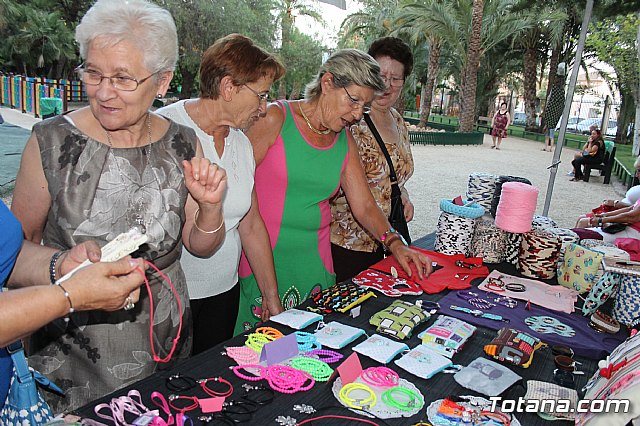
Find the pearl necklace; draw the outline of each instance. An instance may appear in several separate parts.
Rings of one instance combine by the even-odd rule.
[[[311,123],[309,119],[304,112],[301,105],[303,101],[299,101],[298,104],[299,110],[303,118],[306,122],[309,128],[315,133],[319,135],[326,135],[330,133],[332,129],[320,130],[316,129]]]
[[[132,221],[127,225],[130,227],[137,227],[141,233],[145,234],[147,230],[144,217],[146,202],[144,196],[140,197],[134,204],[132,201],[131,192],[128,192],[129,205],[134,207],[131,213]],[[122,181],[126,186],[126,179],[119,165],[116,157],[113,153],[113,146],[110,133],[105,128],[105,132],[108,144],[110,148],[109,151],[117,168]],[[147,128],[148,142],[149,150],[148,148],[147,165],[150,165],[151,148],[151,141],[152,137],[150,113],[147,113],[146,122]]]

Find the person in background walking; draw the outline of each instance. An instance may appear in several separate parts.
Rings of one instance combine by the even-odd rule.
[[[509,112],[507,110],[507,104],[504,102],[502,102],[499,110],[495,114],[492,120],[492,133],[491,131],[492,139],[492,148],[499,150],[502,139],[507,137],[507,130],[509,126],[511,120]]]

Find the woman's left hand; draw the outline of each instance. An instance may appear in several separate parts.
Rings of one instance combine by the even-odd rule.
[[[277,294],[276,293],[275,297],[263,297],[262,304],[261,321],[265,322],[269,320],[271,316],[276,315],[284,311],[281,302]]]
[[[410,277],[412,276],[411,263],[413,262],[416,268],[419,278],[422,279],[429,276],[433,270],[431,259],[422,253],[409,247],[404,245],[401,241],[392,243],[390,249],[393,255],[403,269],[408,275]]]
[[[414,215],[414,206],[408,197],[407,197],[403,194],[401,197],[402,202],[404,207],[404,216],[406,221],[409,222],[413,219]]]
[[[204,158],[195,157],[188,161],[183,161],[186,186],[191,196],[199,205],[206,204],[217,204],[221,203],[227,186],[227,179],[225,170]]]

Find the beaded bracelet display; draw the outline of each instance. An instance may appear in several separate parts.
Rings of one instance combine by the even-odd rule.
[[[215,377],[213,378],[200,379],[196,381],[200,385],[204,392],[213,397],[226,397],[230,396],[233,392],[233,387],[231,383],[225,379],[221,377]],[[211,381],[224,384],[228,388],[224,392],[220,392],[210,389],[206,384]]]
[[[404,411],[410,411],[416,409],[420,410],[424,405],[424,401],[419,394],[409,389],[401,387],[394,387],[384,392],[381,396],[382,401],[389,406]],[[405,402],[402,402],[393,397],[394,394],[400,394],[405,396],[409,399]]]
[[[302,356],[314,358],[329,364],[337,362],[341,360],[344,356],[340,353],[332,350],[316,349],[302,354]]]
[[[306,332],[297,331],[295,332],[298,344],[298,350],[305,352],[309,352],[314,350],[321,349],[321,344],[317,340],[316,336],[314,334]]]
[[[367,410],[375,406],[377,402],[377,398],[376,395],[371,388],[363,384],[352,382],[342,387],[339,393],[339,397],[348,407],[360,410]],[[362,398],[350,398],[349,394],[355,391],[365,391],[368,397]]]
[[[273,338],[265,334],[259,333],[252,333],[247,336],[247,340],[245,341],[245,345],[249,347],[259,354],[262,350],[262,347],[267,343],[274,340]]]
[[[398,373],[387,367],[371,367],[366,369],[361,373],[361,377],[364,382],[370,385],[378,387],[390,387],[397,386],[399,382],[399,377]]]
[[[231,367],[230,368],[234,373],[238,377],[245,380],[250,381],[258,381],[266,378],[267,373],[266,368],[261,365],[255,364],[251,364],[247,365],[242,365]],[[259,375],[247,375],[242,372],[243,370],[247,372],[251,369],[252,370],[258,370]]]
[[[487,310],[495,306],[496,305],[484,299],[478,298],[473,298],[466,301],[469,303],[469,304],[477,309]]]
[[[272,338],[272,340],[275,340],[284,336],[283,333],[276,329],[272,327],[260,327],[256,329],[256,333],[263,334],[264,334]]]
[[[259,364],[259,355],[256,351],[251,348],[247,346],[241,346],[239,347],[226,347],[224,352],[220,353],[223,355],[226,355],[233,359],[238,365],[253,364]]]
[[[504,306],[508,308],[513,309],[517,307],[517,300],[514,299],[507,296],[498,296],[491,300],[492,304],[493,303]]]
[[[296,369],[304,371],[308,373],[318,382],[325,382],[329,380],[334,371],[326,362],[317,359],[305,357],[296,357],[291,360],[291,366]]]

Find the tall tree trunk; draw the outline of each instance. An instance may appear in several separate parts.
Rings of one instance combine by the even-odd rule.
[[[180,99],[189,99],[191,96],[194,88],[195,78],[195,73],[187,69],[186,67],[180,69],[182,78],[182,84],[180,96],[179,95]]]
[[[463,107],[460,118],[460,132],[472,132],[475,116],[475,106],[477,79],[477,73],[481,54],[480,47],[481,42],[482,18],[483,14],[484,0],[473,0],[473,5],[471,31],[468,48],[466,69],[464,73],[465,81],[463,96]]]
[[[439,67],[439,62],[441,54],[441,41],[432,37],[430,39],[430,51],[427,75],[427,78],[423,87],[423,92],[421,95],[420,121],[418,126],[422,127],[426,127],[431,110],[434,87],[435,80],[437,76]]]
[[[405,108],[406,102],[406,97],[404,91],[403,91],[398,98],[395,104],[394,103],[394,107],[401,116],[404,117]]]
[[[524,92],[526,120],[526,131],[533,131],[536,125],[536,68],[536,50],[531,47],[527,47],[525,51],[523,59],[524,79],[523,85],[524,87]]]
[[[633,141],[632,154],[636,156],[640,154],[640,81],[636,81],[636,87],[633,88],[633,95],[636,109],[635,114],[634,136]],[[640,26],[639,24],[636,41],[638,61],[640,62]],[[639,20],[640,18],[640,12],[637,13]]]
[[[548,82],[546,92],[545,109],[549,98],[551,89],[555,84],[558,78],[563,78],[559,76],[558,77],[557,72],[562,44],[560,44],[553,48],[550,59],[549,67],[549,71]],[[543,118],[541,121],[541,130],[546,126]]]

